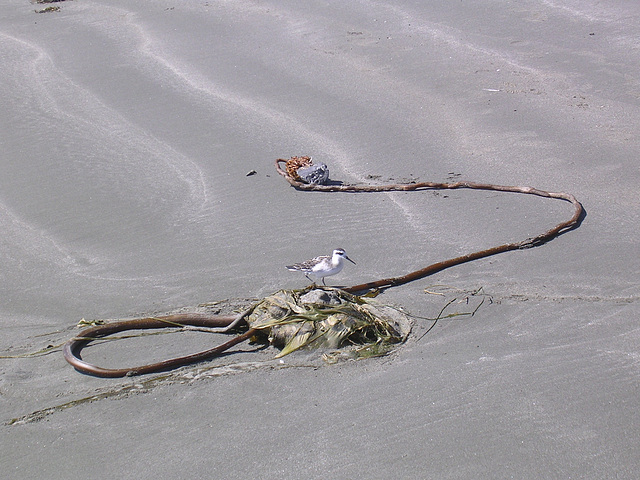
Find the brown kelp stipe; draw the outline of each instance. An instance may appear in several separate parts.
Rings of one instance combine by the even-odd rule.
[[[348,293],[360,293],[373,290],[380,290],[405,284],[425,277],[450,267],[471,261],[509,251],[529,248],[541,245],[561,234],[578,227],[584,216],[584,209],[578,200],[571,194],[559,192],[548,192],[531,187],[515,186],[507,186],[469,182],[438,183],[432,182],[419,182],[407,184],[367,185],[325,185],[309,184],[301,182],[291,176],[288,170],[281,168],[280,163],[288,164],[289,160],[279,159],[275,163],[276,170],[296,189],[306,191],[333,192],[379,192],[402,191],[445,190],[466,188],[470,189],[520,193],[564,200],[571,203],[574,207],[574,212],[571,218],[536,236],[519,242],[504,244],[436,263],[416,271],[397,277],[388,278],[344,288]]]
[[[213,315],[188,313],[115,322],[86,329],[66,344],[63,349],[64,358],[80,372],[101,377],[122,377],[163,371],[210,359],[220,355],[233,346],[254,336],[260,329],[247,327],[245,317],[252,311],[249,310],[239,315]],[[536,236],[519,242],[504,244],[436,263],[402,276],[383,279],[341,289],[347,292],[360,294],[370,291],[378,291],[408,283],[425,277],[450,267],[482,258],[509,251],[529,248],[541,245],[561,234],[578,227],[585,214],[583,207],[572,194],[549,192],[530,187],[493,185],[470,182],[437,183],[431,182],[423,182],[404,184],[368,185],[329,185],[309,184],[301,182],[293,176],[301,160],[310,161],[310,157],[293,157],[289,160],[278,159],[275,164],[277,172],[281,175],[296,189],[304,191],[335,192],[374,192],[470,189],[520,193],[563,200],[571,203],[574,207],[574,212],[571,218]],[[192,326],[201,327],[220,327],[222,332],[231,332],[238,325],[244,325],[247,331],[214,348],[194,354],[137,367],[114,369],[108,369],[92,365],[82,360],[79,355],[82,348],[92,341],[115,333],[129,330]],[[286,169],[280,168],[283,162]]]
[[[116,369],[108,369],[92,365],[82,360],[79,355],[82,348],[92,341],[117,333],[130,330],[184,327],[189,326],[214,328],[218,327],[222,328],[221,332],[225,332],[241,322],[245,314],[237,315],[217,315],[186,313],[159,317],[152,317],[115,322],[86,329],[63,346],[63,357],[78,371],[91,375],[107,378],[114,378],[159,372],[210,359],[218,356],[233,346],[250,338],[257,333],[257,329],[251,329],[212,349],[189,355],[142,366]]]

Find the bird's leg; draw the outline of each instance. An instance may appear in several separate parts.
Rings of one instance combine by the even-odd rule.
[[[323,276],[322,278],[322,281],[324,286],[326,286],[325,280]]]

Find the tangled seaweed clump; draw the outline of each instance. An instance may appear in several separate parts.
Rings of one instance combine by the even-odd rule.
[[[404,342],[410,333],[411,325],[409,317],[398,310],[371,300],[356,296],[335,288],[312,286],[302,290],[282,290],[265,298],[256,305],[246,320],[250,327],[256,329],[268,339],[269,343],[281,349],[276,358],[282,357],[301,348],[318,348],[327,350],[348,349],[351,357],[360,358],[386,354],[397,344]],[[325,354],[324,358],[329,361],[333,358],[331,354]]]

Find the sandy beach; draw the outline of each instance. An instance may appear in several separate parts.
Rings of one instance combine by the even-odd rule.
[[[44,4],[3,0],[0,18],[0,292],[0,465],[6,478],[102,478],[349,479],[636,478],[640,467],[640,239],[638,233],[640,210],[640,4],[634,1],[552,0],[515,2],[325,1],[73,1]],[[415,181],[467,181],[532,187],[575,195],[587,211],[581,226],[543,245],[470,262],[382,293],[377,299],[415,315],[410,339],[388,356],[326,365],[309,351],[274,360],[275,350],[242,345],[234,354],[172,372],[109,380],[80,374],[64,361],[60,347],[77,333],[79,320],[132,318],[190,309],[223,299],[228,305],[307,285],[306,278],[284,267],[343,247],[354,261],[326,283],[345,286],[401,275],[439,261],[541,233],[573,214],[568,202],[509,193],[468,190],[362,194],[303,192],[292,188],[274,169],[275,159],[307,154],[329,166],[332,180],[363,185]],[[85,350],[86,358],[106,366],[136,365],[206,349],[222,341],[219,335],[186,332],[106,342]]]

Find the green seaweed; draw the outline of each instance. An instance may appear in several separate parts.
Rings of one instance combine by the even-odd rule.
[[[353,345],[352,354],[358,358],[387,354],[394,345],[405,341],[411,329],[407,316],[396,310],[367,299],[350,294],[339,289],[329,288],[309,287],[302,290],[282,290],[265,298],[255,306],[247,321],[251,327],[263,331],[270,343],[282,349],[275,358],[280,358],[302,348],[337,349]],[[319,296],[325,295],[326,299],[315,301],[307,297],[309,293]]]

